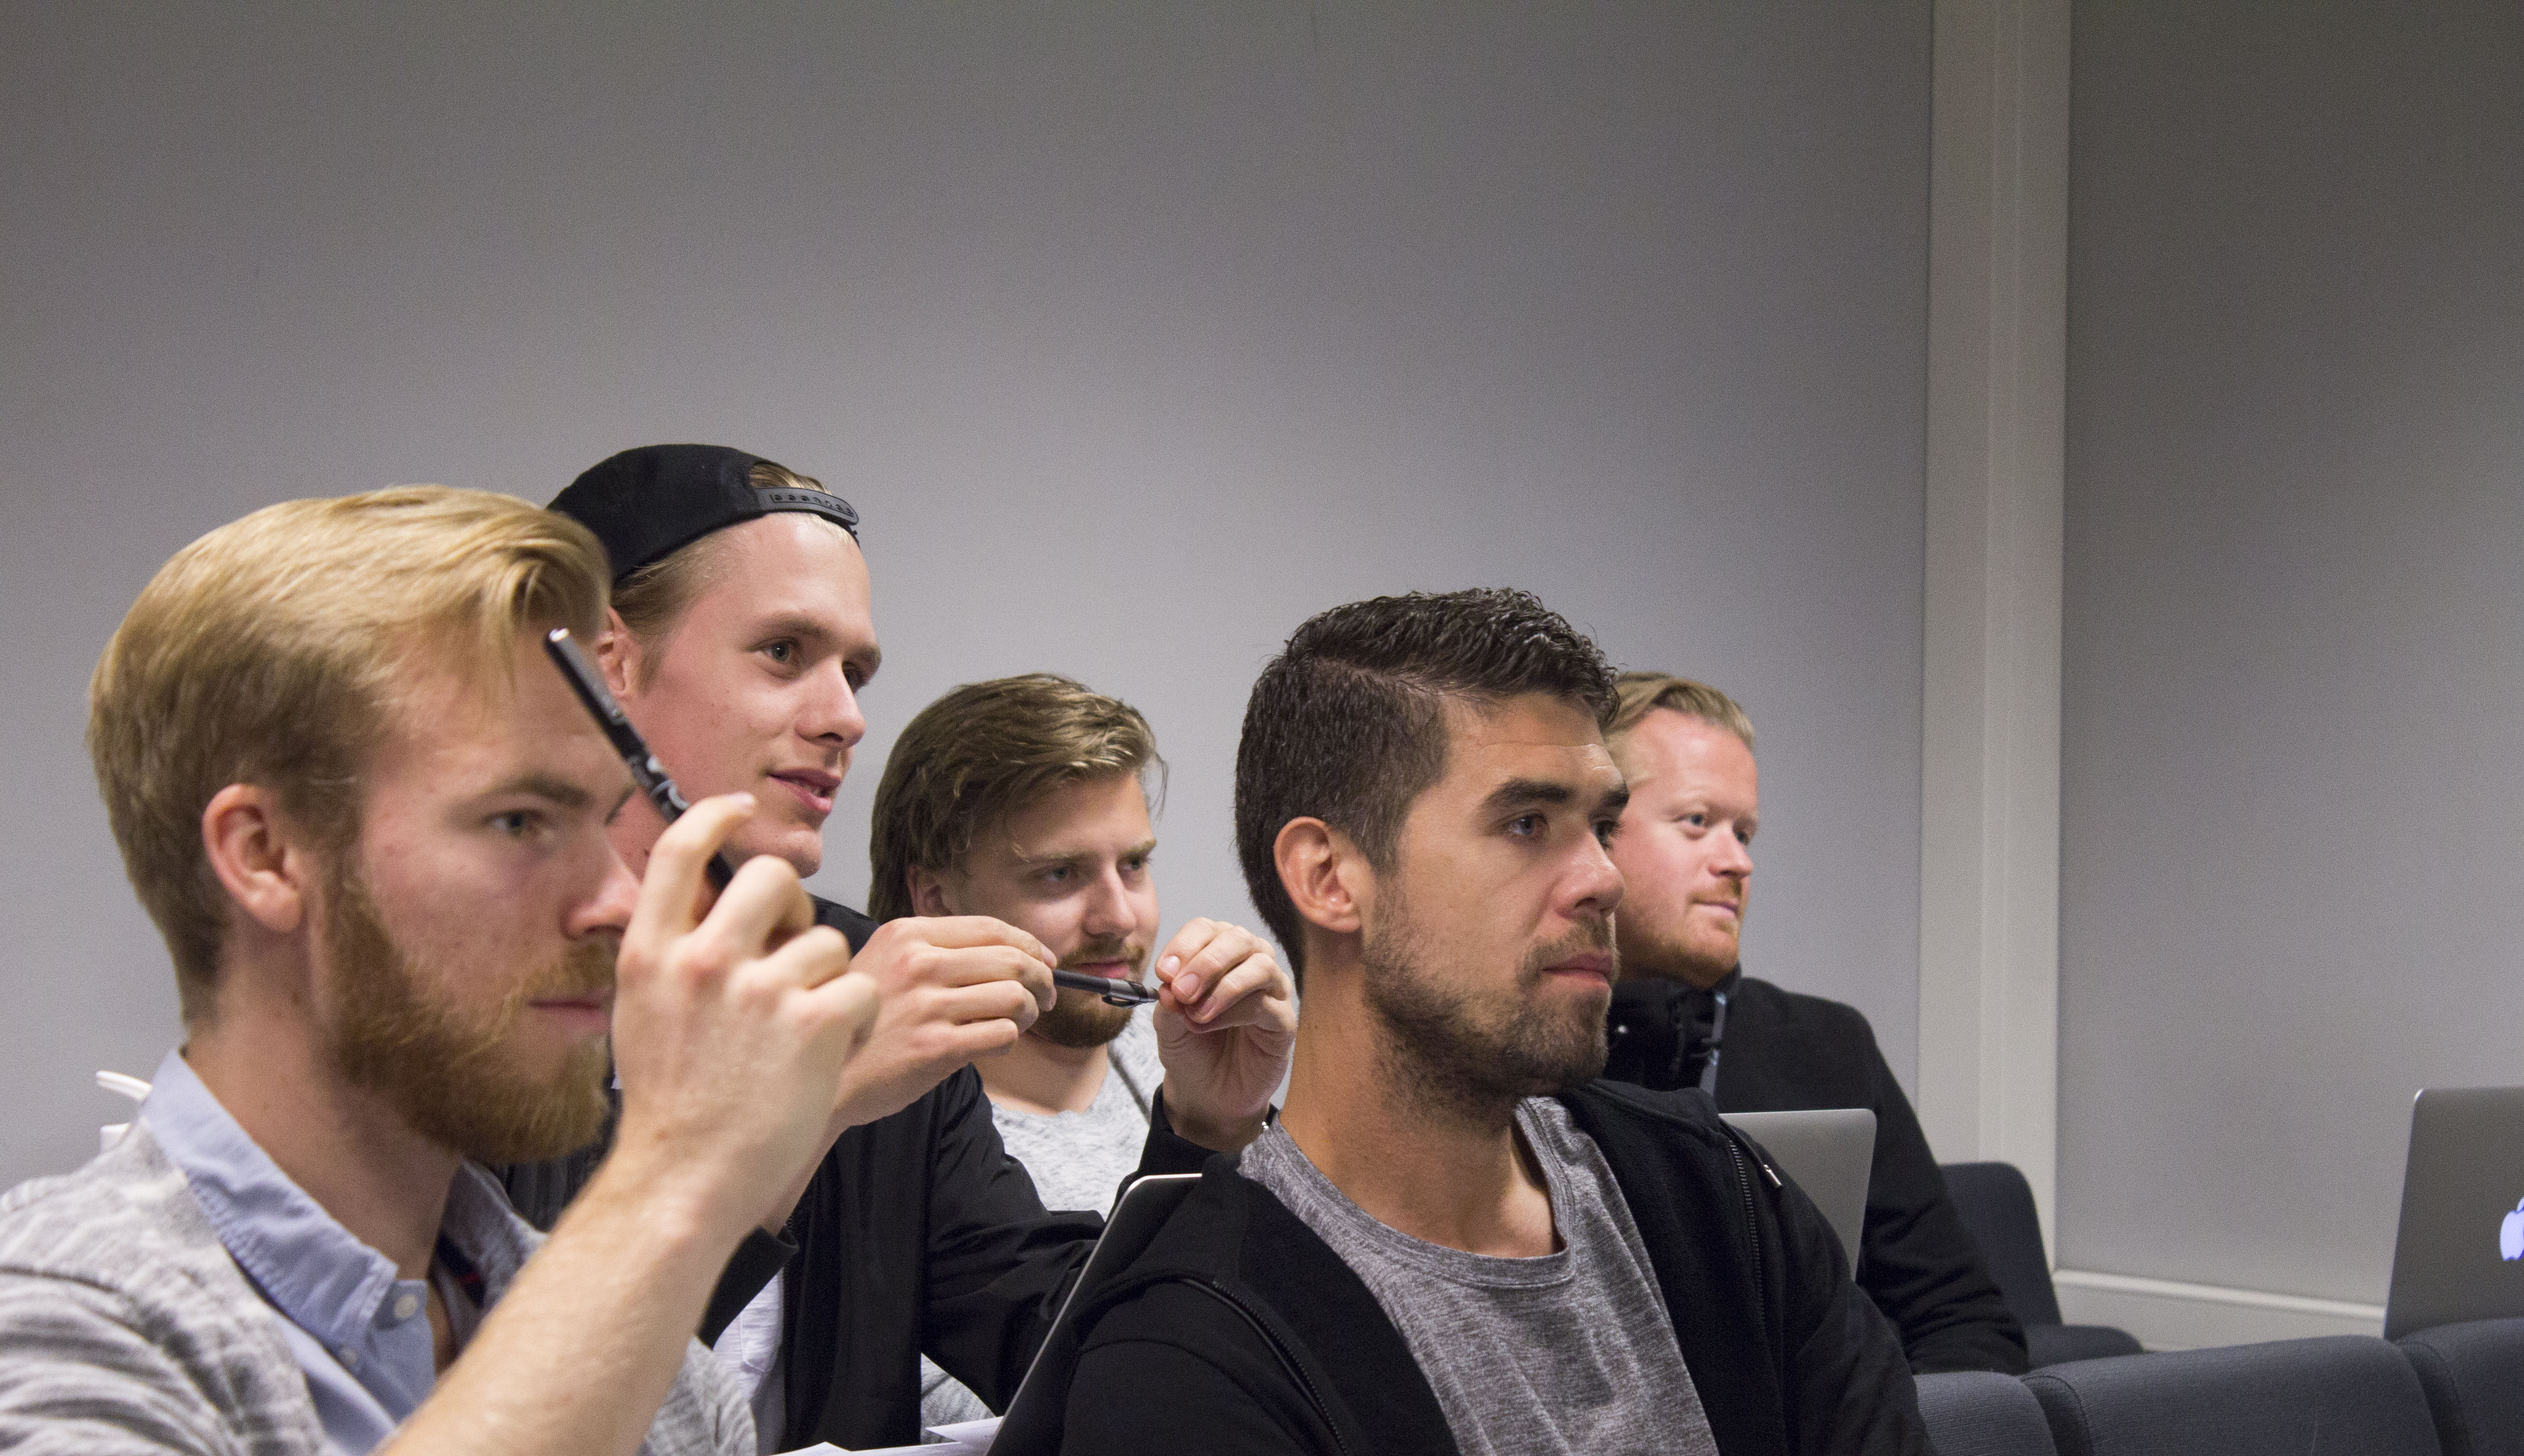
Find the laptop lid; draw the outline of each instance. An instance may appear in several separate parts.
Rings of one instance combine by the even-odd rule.
[[[2524,1315],[2524,1088],[2424,1090],[2415,1100],[2384,1331],[2386,1338],[2454,1322]]]
[[[1767,1151],[1779,1171],[1795,1182],[1820,1210],[1838,1237],[1854,1278],[1859,1261],[1876,1124],[1875,1114],[1869,1108],[1728,1113],[1723,1119],[1750,1137]]]
[[[1001,1431],[1059,1430],[1059,1416],[1066,1401],[1070,1360],[1062,1359],[1057,1377],[1045,1378],[1046,1354],[1075,1343],[1074,1316],[1092,1292],[1139,1257],[1201,1180],[1199,1174],[1144,1175],[1132,1183],[1108,1216],[1105,1230],[1062,1303],[1015,1394],[1009,1399]]]

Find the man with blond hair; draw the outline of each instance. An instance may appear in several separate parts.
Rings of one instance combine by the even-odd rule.
[[[713,898],[703,866],[753,805],[743,796],[706,800],[657,841],[645,881],[634,880],[606,834],[631,792],[624,766],[543,655],[546,629],[594,633],[607,611],[604,557],[580,527],[501,496],[414,488],[274,506],[196,540],[157,573],[109,644],[91,684],[89,745],[110,820],[135,889],[170,946],[185,1026],[127,1135],[82,1169],[0,1195],[0,1447],[32,1451],[410,1452],[751,1453],[753,1431],[740,1395],[690,1335],[729,1252],[819,1152],[850,1058],[873,1021],[877,993],[779,858],[755,857]],[[551,1156],[588,1139],[605,1113],[607,1024],[623,1097],[614,1150],[548,1241],[516,1218],[479,1161]]]
[[[987,915],[1031,932],[1067,969],[1135,984],[1153,963],[1159,1001],[1138,1011],[1071,987],[1003,1054],[976,1063],[997,1132],[1049,1207],[1109,1210],[1120,1184],[1140,1163],[1163,1071],[1163,1046],[1197,1034],[1181,998],[1206,984],[1250,985],[1286,1013],[1285,979],[1266,942],[1243,927],[1200,917],[1188,921],[1162,948],[1147,780],[1164,770],[1150,726],[1135,707],[1059,675],[1037,673],[959,686],[922,709],[896,740],[877,792],[872,817],[870,909],[877,917]],[[987,1414],[979,1398],[929,1361],[923,1364],[923,1422],[934,1427]],[[1278,1059],[1255,1056],[1242,1064],[1257,1095],[1268,1097],[1278,1077]]]
[[[1713,687],[1667,673],[1626,672],[1618,679],[1619,704],[1606,738],[1632,795],[1610,848],[1627,887],[1618,924],[1623,971],[1609,1013],[1609,1076],[1657,1089],[1699,1087],[1726,1113],[1866,1106],[1876,1114],[1877,1128],[1857,1275],[1861,1286],[1902,1334],[1907,1358],[1917,1373],[1975,1370],[2020,1373],[2027,1367],[2026,1338],[1954,1206],[1910,1104],[1858,1009],[1744,975],[1739,944],[1760,811],[1751,721],[1739,704]]]

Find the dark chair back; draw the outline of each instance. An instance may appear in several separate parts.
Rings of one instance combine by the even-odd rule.
[[[2005,1161],[1942,1165],[1940,1169],[1953,1203],[1966,1227],[1976,1241],[2010,1310],[2026,1326],[2063,1324],[2031,1190],[2020,1171]]]
[[[2303,1456],[2309,1452],[2353,1452],[2367,1456],[2437,1456],[2437,1430],[2417,1376],[2400,1349],[2374,1336],[2332,1336],[2076,1362],[2036,1370],[2022,1379],[2045,1410],[2060,1456],[2092,1456],[2105,1452],[2146,1452],[2153,1456]]]
[[[1919,1411],[1937,1456],[2057,1456],[2043,1407],[2017,1378],[1992,1372],[1958,1372],[1923,1375],[1917,1379]]]
[[[2445,1325],[2405,1335],[2397,1342],[2414,1369],[2427,1397],[2445,1456],[2496,1456],[2524,1451],[2524,1317]]]

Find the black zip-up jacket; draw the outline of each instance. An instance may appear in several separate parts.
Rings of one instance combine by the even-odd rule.
[[[1849,1005],[1785,990],[1736,971],[1718,986],[1729,995],[1714,1095],[1722,1113],[1865,1107],[1876,1114],[1877,1126],[1862,1237],[1857,1282],[1898,1330],[1915,1373],[1987,1370],[2021,1375],[2028,1366],[2025,1335],[1954,1206],[1911,1105],[1878,1049],[1865,1016]],[[1608,1019],[1608,1077],[1656,1089],[1698,1086],[1714,1006],[1709,994],[1673,981],[1645,978],[1618,983]]]
[[[849,1449],[909,1444],[920,1440],[918,1356],[925,1352],[997,1410],[1013,1395],[1062,1295],[1103,1228],[1094,1212],[1046,1212],[1023,1167],[1002,1148],[978,1073],[966,1065],[899,1112],[845,1132],[816,1170],[780,1238],[756,1232],[741,1246],[715,1291],[700,1335],[710,1341],[773,1276],[782,1277],[786,1446],[828,1441]],[[562,1160],[500,1170],[522,1216],[547,1229],[593,1173],[610,1142],[610,1128],[597,1145]],[[1212,1154],[1173,1133],[1159,1097],[1140,1172],[1196,1172]],[[818,899],[818,918],[862,946],[876,924],[854,910]]]
[[[1063,1331],[1044,1358],[1075,1364],[1060,1431],[1002,1429],[995,1453],[1160,1456],[1197,1449],[1207,1456],[1378,1456],[1457,1451],[1445,1416],[1400,1335],[1364,1285],[1306,1225],[1222,1154],[1141,1258],[1090,1296],[1075,1337]],[[1706,1096],[1595,1082],[1561,1097],[1578,1127],[1597,1141],[1636,1223],[1720,1450],[1730,1456],[1892,1456],[1928,1451],[1910,1372],[1892,1328],[1851,1282],[1834,1234],[1802,1192],[1776,1175],[1756,1146],[1722,1124]]]

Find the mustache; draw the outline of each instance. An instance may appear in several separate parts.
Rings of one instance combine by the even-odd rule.
[[[1537,978],[1544,968],[1578,954],[1599,951],[1615,955],[1615,973],[1618,978],[1619,961],[1613,922],[1609,915],[1581,919],[1569,935],[1529,952],[1523,968],[1526,978]]]
[[[599,942],[588,942],[572,946],[559,957],[531,973],[513,992],[515,1002],[577,997],[609,994],[615,986],[617,945]]]
[[[1060,959],[1060,969],[1076,969],[1088,964],[1116,960],[1126,961],[1136,975],[1148,954],[1147,946],[1125,937],[1109,937],[1090,941]]]

